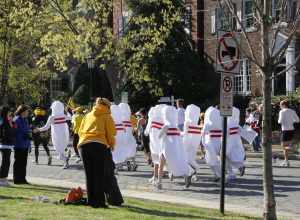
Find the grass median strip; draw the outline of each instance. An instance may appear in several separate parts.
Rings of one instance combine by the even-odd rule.
[[[216,210],[208,209],[202,209],[181,205],[150,201],[137,199],[125,198],[125,203],[123,207],[111,207],[107,209],[95,209],[85,206],[76,206],[57,204],[53,203],[65,197],[68,190],[63,188],[39,186],[35,185],[26,185],[16,186],[12,185],[11,187],[0,187],[0,219],[25,220],[72,220],[76,219],[81,220],[152,220],[160,219],[165,220],[173,219],[180,220],[191,220],[195,219],[204,220],[224,220],[256,220],[261,219],[244,215],[230,214],[223,216]],[[39,202],[33,199],[40,196],[45,196],[51,201],[47,203]]]

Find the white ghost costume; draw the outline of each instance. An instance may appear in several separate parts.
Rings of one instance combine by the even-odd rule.
[[[64,113],[64,104],[59,101],[54,101],[51,106],[52,114],[48,119],[47,123],[44,127],[37,129],[41,132],[43,132],[50,129],[51,127],[51,135],[52,141],[54,148],[58,153],[59,155],[59,159],[65,162],[67,161],[67,157],[65,155],[65,150],[67,147],[69,143],[69,128],[67,123],[68,119],[70,122],[71,118]]]
[[[189,167],[185,151],[184,150],[181,135],[180,137],[180,132],[176,125],[177,123],[177,111],[175,107],[171,106],[167,106],[163,108],[163,113],[164,125],[160,133],[160,137],[162,141],[162,147],[161,156],[163,155],[166,160],[167,165],[169,173],[173,174],[175,176],[189,176]]]
[[[188,162],[193,169],[197,169],[200,167],[199,166],[196,162],[197,151],[201,141],[201,128],[198,124],[199,119],[201,110],[198,106],[191,104],[193,105],[188,105],[185,112],[185,118],[183,136],[183,145],[187,156]]]
[[[145,132],[146,135],[149,134],[150,144],[151,157],[154,164],[159,164],[160,160],[159,156],[162,150],[162,145],[161,140],[159,137],[160,132],[164,124],[163,122],[162,115],[162,110],[163,106],[162,105],[158,105],[156,106],[151,108],[148,114],[148,123]]]
[[[228,165],[232,168],[236,169],[240,168],[244,166],[245,152],[245,150],[242,141],[240,132],[241,130],[239,123],[240,121],[240,110],[234,107],[233,108],[232,116],[228,118],[228,127],[226,153],[227,159],[229,163]],[[229,169],[229,176],[231,172]]]
[[[204,124],[203,128],[202,143],[206,150],[205,157],[207,163],[210,167],[212,170],[215,176],[219,178],[221,175],[220,159],[219,159],[221,147],[222,139],[222,121],[221,117],[220,112],[219,110],[213,107],[210,107],[206,110],[205,115]]]
[[[112,153],[113,159],[116,164],[122,163],[126,161],[126,150],[125,146],[126,142],[126,132],[125,128],[123,124],[122,118],[121,111],[119,106],[114,104],[110,106],[112,117],[114,121],[116,129],[116,133],[117,132],[115,137],[116,143],[114,149]]]
[[[121,112],[122,118],[122,122],[124,126],[126,131],[125,142],[124,147],[125,147],[124,151],[126,159],[132,158],[135,157],[136,153],[137,145],[136,141],[133,135],[133,130],[130,118],[131,116],[131,111],[130,106],[126,103],[120,103],[119,105]]]

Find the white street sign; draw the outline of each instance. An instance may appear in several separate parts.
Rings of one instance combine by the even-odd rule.
[[[221,78],[221,83],[220,90],[221,88],[220,95],[220,112],[222,116],[230,116],[232,115],[233,99],[233,78],[232,74],[228,73],[222,73]]]

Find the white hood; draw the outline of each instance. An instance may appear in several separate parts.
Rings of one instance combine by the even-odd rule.
[[[164,124],[170,127],[175,127],[178,121],[178,116],[176,108],[172,106],[165,106],[163,109],[163,118]]]
[[[232,116],[228,118],[228,126],[231,127],[235,126],[239,126],[240,118],[240,110],[238,108],[234,107],[233,106]]]
[[[122,122],[122,117],[120,107],[118,105],[113,104],[110,108],[113,119],[115,123],[119,123]]]
[[[54,101],[51,106],[52,114],[54,116],[60,115],[64,115],[64,104],[62,102],[58,101]]]
[[[199,119],[200,117],[200,113],[201,111],[199,107],[193,104],[189,105],[188,105],[185,112],[185,122],[188,122],[192,124],[198,124]]]
[[[131,115],[131,111],[130,106],[126,103],[120,103],[119,105],[123,119],[127,120],[130,119]]]

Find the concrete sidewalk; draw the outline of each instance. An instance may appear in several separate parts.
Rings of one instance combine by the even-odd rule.
[[[148,192],[136,190],[121,190],[124,197],[142,199],[155,201],[164,202],[175,204],[179,204],[196,207],[203,208],[216,209],[219,205],[218,201],[207,201],[199,199],[189,198],[161,193],[159,192]],[[67,188],[67,189],[80,186],[81,188],[86,189],[85,184],[73,182],[43,178],[33,177],[28,177],[27,179],[31,184],[49,186]],[[226,204],[225,208],[226,212],[231,212],[249,215],[253,216],[258,217],[262,216],[263,210],[256,207],[243,206],[241,205]],[[299,219],[299,216],[292,215],[294,213],[284,212],[281,211],[277,213],[280,218],[287,220],[294,220]],[[10,174],[9,179],[12,179],[12,176]]]

